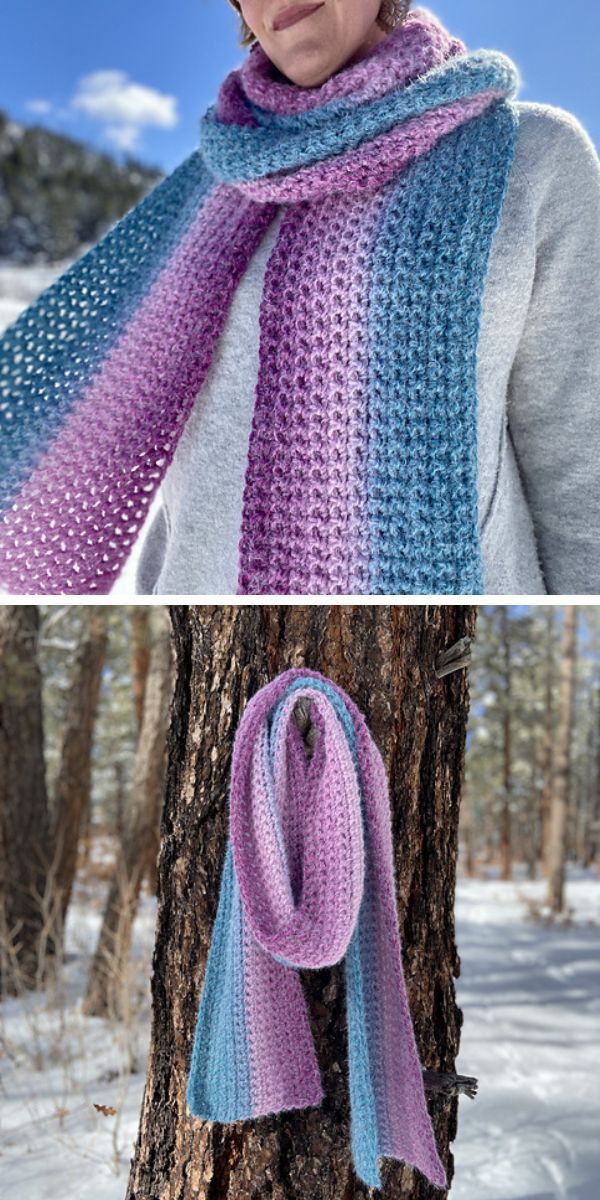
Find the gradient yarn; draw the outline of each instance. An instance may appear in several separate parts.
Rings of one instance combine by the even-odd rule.
[[[484,591],[477,508],[477,348],[483,288],[513,158],[519,113],[511,101],[520,81],[515,67],[504,55],[484,50],[469,53],[427,9],[416,9],[362,61],[346,67],[318,88],[299,88],[281,78],[258,44],[221,85],[217,102],[202,117],[200,147],[41,295],[0,338],[0,587],[24,595],[108,593],[131,551],[210,367],[235,289],[264,233],[282,206],[285,211],[266,272],[260,311],[259,367],[243,501],[238,590],[239,594],[476,594]]]
[[[421,1069],[406,994],[396,907],[389,799],[384,764],[359,710],[341,688],[314,671],[292,668],[261,689],[248,703],[235,737],[230,788],[230,835],[198,1016],[187,1090],[188,1105],[193,1115],[224,1123],[320,1104],[323,1091],[298,968],[318,968],[345,961],[352,1152],[357,1175],[371,1187],[380,1187],[379,1157],[390,1156],[416,1166],[435,1186],[446,1187],[446,1174],[439,1157],[425,1099]],[[310,721],[317,735],[310,757],[292,712],[301,697],[310,704]]]

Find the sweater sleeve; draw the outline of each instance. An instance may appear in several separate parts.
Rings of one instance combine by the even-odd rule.
[[[166,551],[168,536],[168,528],[165,510],[161,502],[145,534],[135,572],[135,595],[153,595],[154,591],[162,569]]]
[[[539,105],[530,118],[525,153],[520,164],[532,190],[536,216],[536,256],[534,281],[524,329],[511,371],[507,402],[508,422],[535,529],[541,562],[549,594],[600,593],[600,245],[600,163],[592,141],[576,118],[563,110]]]

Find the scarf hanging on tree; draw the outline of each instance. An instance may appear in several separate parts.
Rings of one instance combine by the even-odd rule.
[[[234,742],[230,792],[230,834],[197,1022],[187,1090],[188,1107],[198,1117],[224,1123],[320,1104],[323,1094],[306,1004],[297,968],[320,968],[344,960],[345,970],[352,1153],[357,1175],[370,1187],[380,1187],[378,1158],[389,1155],[415,1166],[437,1187],[446,1187],[446,1175],[438,1154],[425,1099],[421,1068],[406,994],[396,905],[390,811],[385,765],[359,710],[342,690],[317,672],[292,668],[261,689],[247,705]],[[309,702],[312,747],[309,755],[293,713],[300,697]]]
[[[200,146],[40,296],[0,338],[0,586],[15,594],[107,594],[128,557],[206,376],[238,282],[280,205],[285,213],[268,262],[261,301],[259,366],[244,488],[238,590],[240,594],[474,594],[484,591],[477,508],[477,410],[476,355],[485,278],[511,167],[518,122],[518,71],[504,54],[482,50],[469,53],[427,9],[416,9],[367,56],[314,89],[294,86],[277,73],[258,43],[228,77],[202,120]]]

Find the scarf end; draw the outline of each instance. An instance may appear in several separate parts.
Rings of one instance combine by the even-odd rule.
[[[413,1168],[426,1178],[430,1184],[441,1191],[447,1191],[448,1187],[447,1175],[441,1161],[437,1157],[435,1162],[426,1164],[414,1162],[410,1159],[399,1154],[390,1154],[382,1151],[381,1158],[392,1158]],[[380,1158],[376,1157],[368,1162],[354,1162],[355,1171],[358,1177],[367,1187],[378,1189],[382,1187],[379,1163]]]

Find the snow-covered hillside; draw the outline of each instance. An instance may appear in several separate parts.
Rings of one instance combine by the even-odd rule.
[[[23,266],[0,262],[0,335],[5,328],[15,320],[23,308],[34,301],[41,292],[52,283],[55,278],[67,268],[68,262],[49,265]]]
[[[600,1027],[600,880],[597,874],[580,872],[569,879],[568,896],[575,913],[572,925],[552,928],[528,921],[522,897],[543,898],[543,884],[460,880],[457,898],[457,932],[462,964],[457,994],[465,1016],[458,1070],[479,1077],[478,1098],[460,1100],[459,1135],[454,1146],[456,1173],[451,1195],[457,1200],[595,1200],[600,1172],[598,1054]],[[0,1195],[29,1200],[122,1200],[138,1121],[149,1020],[148,980],[154,909],[147,897],[136,923],[132,1021],[129,1027],[80,1016],[79,1005],[99,922],[102,896],[79,886],[69,923],[63,1009],[44,998],[0,1002]],[[116,1117],[96,1112],[94,1103],[117,1108]]]

